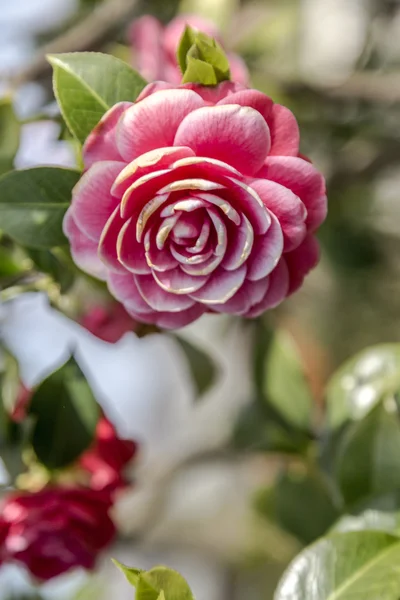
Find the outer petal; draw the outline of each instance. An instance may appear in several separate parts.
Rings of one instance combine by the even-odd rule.
[[[178,86],[172,83],[163,80],[159,80],[148,84],[142,91],[136,99],[136,103],[141,101],[158,91],[170,89],[176,89]]]
[[[265,205],[278,219],[284,235],[284,251],[286,252],[295,248],[302,242],[306,235],[306,226],[305,221],[307,217],[307,211],[303,203],[298,196],[294,194],[291,190],[275,182],[264,179],[256,179],[251,182],[251,187],[255,190],[262,200]]]
[[[266,119],[270,114],[274,104],[271,98],[270,98],[258,90],[250,89],[243,89],[221,99],[218,103],[218,105],[235,104],[246,107],[250,107],[256,110]]]
[[[139,243],[136,238],[136,222],[131,219],[129,219],[120,229],[117,240],[116,248],[118,259],[127,270],[137,274],[148,274],[152,272],[146,260],[143,243]]]
[[[229,60],[231,76],[233,81],[237,82],[246,86],[249,84],[250,75],[246,64],[242,58],[238,55],[234,53],[228,53],[227,55]]]
[[[162,289],[158,283],[155,280],[152,275],[135,275],[135,281],[139,291],[145,301],[156,311],[177,312],[189,308],[196,303],[188,296],[169,293]]]
[[[191,308],[177,312],[154,312],[150,314],[143,314],[145,313],[136,314],[132,311],[128,310],[132,317],[138,321],[155,324],[164,329],[177,329],[188,325],[199,318],[205,311],[205,307],[200,304],[194,304]]]
[[[247,262],[247,266],[248,270],[247,275],[248,279],[254,281],[265,278],[277,265],[281,257],[283,250],[283,236],[281,228],[277,218],[272,214],[271,226],[265,235],[256,236],[254,243],[252,252]]]
[[[280,155],[297,156],[299,152],[300,134],[296,119],[291,111],[287,108],[275,103],[267,120],[271,134],[271,144],[270,155]]]
[[[128,273],[122,274],[111,272],[109,272],[107,278],[109,290],[113,296],[125,306],[131,312],[148,314],[152,314],[154,312],[151,308],[145,301],[139,292],[136,285],[133,274]]]
[[[162,147],[172,146],[178,128],[183,119],[194,110],[204,106],[204,102],[199,95],[192,91],[184,89],[169,89],[159,91],[136,103],[123,114],[119,122],[117,132],[117,145],[121,154],[126,161],[130,161],[144,153]],[[173,144],[177,145],[187,145],[185,144]]]
[[[269,286],[265,296],[262,301],[252,307],[245,316],[249,318],[253,318],[259,316],[265,312],[265,311],[273,308],[280,304],[287,295],[289,287],[289,272],[284,258],[282,258],[275,269],[272,272],[269,277]]]
[[[119,262],[117,252],[117,243],[118,237],[125,222],[120,215],[120,209],[118,205],[115,210],[107,222],[103,230],[99,243],[99,248],[98,252],[100,258],[107,267],[113,271],[120,273],[126,273],[126,268]]]
[[[310,162],[298,157],[269,157],[259,176],[275,181],[292,190],[294,194],[300,197],[307,209],[307,216],[306,223],[309,231],[313,231],[322,223],[326,216],[327,212],[327,203],[324,177]]]
[[[129,29],[129,38],[135,53],[134,57],[134,61],[139,71],[146,80],[153,81],[162,78],[165,66],[164,49],[162,44],[163,38],[163,26],[156,18],[150,15],[145,15],[134,21]]]
[[[179,267],[166,271],[153,273],[154,277],[160,286],[166,291],[177,295],[188,294],[195,292],[201,288],[208,280],[208,276],[194,276],[186,273],[180,268]]]
[[[86,140],[82,150],[83,159],[86,170],[94,163],[98,161],[121,161],[122,159],[116,144],[116,129],[120,116],[130,107],[134,105],[129,102],[120,102],[108,110],[90,134]]]
[[[216,270],[210,277],[207,283],[198,291],[192,294],[191,297],[205,304],[210,305],[218,304],[222,305],[228,301],[238,290],[242,285],[246,276],[246,265],[243,265],[234,271],[227,271],[221,268]]]
[[[216,304],[209,307],[218,312],[240,315],[247,313],[252,307],[262,301],[266,294],[269,286],[269,277],[264,277],[266,278],[254,282],[247,279],[235,295],[223,305]]]
[[[217,104],[220,100],[231,94],[241,90],[245,89],[245,86],[240,83],[231,81],[225,81],[214,87],[201,86],[200,84],[192,83],[187,83],[182,85],[183,88],[192,90],[199,94],[208,105],[213,105]]]
[[[320,251],[318,242],[314,236],[308,236],[300,246],[293,251],[284,256],[289,270],[290,280],[288,294],[295,292],[301,285],[305,277],[318,263]]]
[[[71,253],[75,263],[84,271],[99,279],[105,280],[106,276],[106,269],[98,256],[98,244],[89,239],[86,235],[81,232],[75,222],[70,208],[65,215],[63,225],[63,229],[70,242],[71,249]]]
[[[175,136],[174,145],[189,146],[199,156],[205,156],[223,161],[236,168],[243,173],[250,175],[254,174],[261,168],[270,149],[270,136],[268,127],[259,112],[252,108],[235,105],[222,105],[224,106],[207,107],[201,108],[192,112],[186,116],[180,125]]]
[[[111,188],[117,176],[124,167],[124,163],[114,161],[98,162],[90,168],[81,178],[73,190],[72,205],[71,204],[74,217],[80,229],[91,239],[95,241],[99,240],[103,229],[107,221],[119,203],[118,199],[111,195]]]

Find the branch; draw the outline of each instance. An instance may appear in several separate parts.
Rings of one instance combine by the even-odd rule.
[[[16,87],[28,81],[40,80],[50,72],[50,66],[46,59],[46,54],[81,51],[96,50],[116,31],[132,18],[140,0],[106,0],[85,18],[55,39],[40,48],[30,64],[23,70],[9,80],[11,86]]]

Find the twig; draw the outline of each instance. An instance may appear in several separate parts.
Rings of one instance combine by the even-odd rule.
[[[92,50],[98,49],[111,35],[132,18],[140,0],[106,0],[85,18],[76,24],[70,29],[39,49],[32,62],[23,70],[10,79],[9,83],[12,87],[16,87],[26,82],[40,79],[50,73],[50,67],[46,59],[46,54]]]

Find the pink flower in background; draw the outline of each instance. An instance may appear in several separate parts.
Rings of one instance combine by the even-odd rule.
[[[59,488],[51,487],[35,493],[16,492],[8,496],[3,504],[0,522],[0,534],[3,538],[2,551],[7,561],[17,561],[23,563],[34,576],[41,580],[48,580],[77,567],[93,569],[98,553],[111,543],[115,534],[115,527],[108,513],[111,505],[109,495],[82,488]]]
[[[101,417],[97,425],[96,430],[95,440],[91,448],[86,451],[81,457],[79,461],[80,466],[90,474],[89,486],[95,490],[104,490],[108,492],[113,492],[119,488],[123,487],[128,484],[123,475],[124,469],[136,454],[137,446],[135,442],[118,438],[114,427],[105,417]]]
[[[129,30],[129,38],[134,54],[133,62],[144,78],[150,81],[161,80],[176,84],[181,83],[182,75],[177,62],[176,53],[179,42],[186,25],[199,30],[214,38],[222,45],[220,33],[215,24],[208,20],[195,15],[185,15],[174,18],[165,28],[160,21],[152,16],[146,15],[133,22]],[[233,53],[228,53],[232,80],[247,85],[249,81],[249,74],[246,66],[241,57]]]
[[[134,331],[137,324],[127,312],[121,304],[115,302],[106,306],[97,305],[90,309],[82,318],[80,322],[83,327],[102,340],[111,343],[115,343],[119,341],[124,334],[130,331]]]
[[[318,245],[313,233],[325,218],[327,207],[324,178],[311,163],[299,156],[299,132],[296,120],[291,112],[260,92],[232,82],[225,82],[211,89],[189,83],[181,86],[158,82],[146,86],[136,103],[120,102],[106,114],[87,139],[83,149],[85,172],[74,191],[72,202],[64,221],[64,230],[70,241],[73,258],[82,268],[107,280],[110,290],[134,319],[166,328],[182,327],[209,311],[255,317],[275,306],[300,286],[305,276],[318,260]]]

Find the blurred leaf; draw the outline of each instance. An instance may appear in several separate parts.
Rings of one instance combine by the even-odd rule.
[[[327,413],[328,425],[332,428],[337,428],[348,420],[361,420],[386,394],[394,394],[400,387],[400,344],[384,344],[366,349],[345,363],[336,373],[329,382],[327,389]]]
[[[15,260],[12,255],[12,251],[11,249],[0,246],[0,279],[8,278],[12,278],[24,272],[25,269],[19,264]]]
[[[69,268],[69,264],[59,255],[55,252],[50,250],[30,249],[27,249],[27,253],[39,271],[48,274],[53,278],[55,282],[59,283],[61,292],[64,293],[70,288],[74,281],[74,272]]]
[[[287,569],[274,595],[274,600],[348,600],[352,599],[369,600],[400,600],[400,579],[398,571],[398,564],[400,560],[400,539],[384,532],[374,531],[359,532],[337,533],[321,540],[299,554]]]
[[[116,566],[125,576],[129,583],[134,587],[137,585],[139,577],[143,570],[137,569],[130,567],[128,567],[117,560],[112,558],[112,561]]]
[[[68,362],[57,371],[50,375],[34,392],[28,412],[36,418],[31,441],[34,450],[38,458],[47,468],[52,469],[65,467],[75,461],[83,451],[87,449],[93,440],[99,415],[99,408],[88,384],[74,358],[70,358]]]
[[[147,571],[141,573],[136,588],[136,600],[158,600],[162,591],[165,596],[165,600],[194,600],[194,597],[186,581],[178,572],[163,566],[159,566]]]
[[[62,231],[62,223],[64,215],[71,201],[72,190],[80,177],[80,173],[74,170],[56,167],[39,167],[11,172],[0,177],[0,228],[20,244],[35,248],[49,248],[66,243],[66,239]]]
[[[258,452],[280,452],[290,454],[303,454],[306,450],[310,441],[309,437],[300,432],[289,427],[272,408],[262,405],[260,401],[256,401],[242,411],[236,424],[233,436],[233,445],[240,450],[248,450]]]
[[[359,515],[346,515],[340,518],[330,531],[334,532],[343,533],[351,531],[356,531],[375,530],[384,531],[396,535],[400,534],[400,513],[391,513],[374,510],[368,510]]]
[[[13,169],[14,159],[19,147],[20,137],[20,125],[14,111],[11,100],[10,98],[4,98],[0,100],[0,175]]]
[[[146,85],[146,81],[126,63],[112,56],[94,52],[52,54],[47,58],[53,67],[54,73],[53,82],[54,92],[64,118],[69,128],[82,144],[100,120],[106,111],[117,103],[123,101],[134,102],[140,93]]]
[[[258,497],[257,506],[260,512],[277,523],[285,530],[292,534],[303,543],[308,544],[324,534],[339,517],[340,512],[333,498],[333,492],[328,486],[321,474],[312,473],[299,466],[293,466],[281,475],[274,486],[263,491]]]
[[[400,487],[400,422],[397,414],[388,412],[383,405],[379,405],[360,422],[353,424],[344,437],[339,453],[336,470],[337,478],[343,496],[348,504],[352,504],[368,496],[384,494]]]
[[[264,391],[268,400],[284,417],[290,424],[302,429],[310,429],[312,417],[313,401],[308,383],[295,345],[291,337],[285,331],[277,331],[265,358],[264,369]]]
[[[180,345],[185,354],[189,364],[193,380],[195,384],[198,396],[200,396],[206,392],[215,380],[217,370],[214,362],[208,354],[201,349],[195,346],[180,336],[176,335],[173,337]]]

